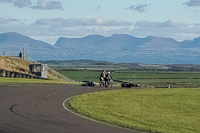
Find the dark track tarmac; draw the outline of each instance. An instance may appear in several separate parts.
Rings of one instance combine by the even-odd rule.
[[[89,92],[105,90],[106,89],[99,88],[74,86],[56,85],[37,85],[35,86],[15,86],[11,87],[7,86],[0,86],[0,133],[135,133],[138,131],[132,131],[102,124],[85,119],[73,114],[63,108],[63,103],[67,98],[75,95]]]

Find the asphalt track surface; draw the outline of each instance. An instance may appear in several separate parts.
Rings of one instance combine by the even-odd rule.
[[[0,133],[140,133],[137,131],[133,131],[111,126],[99,123],[77,116],[66,110],[63,106],[63,102],[68,98],[72,96],[90,92],[106,90],[106,88],[90,87],[73,86],[59,85],[37,85],[35,86],[11,86],[13,87],[5,86],[0,86]]]

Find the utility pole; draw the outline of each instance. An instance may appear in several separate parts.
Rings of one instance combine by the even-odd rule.
[[[23,48],[23,60],[25,60],[25,48]]]

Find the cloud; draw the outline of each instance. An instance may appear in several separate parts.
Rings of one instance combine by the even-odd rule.
[[[0,0],[0,3],[11,3],[16,7],[21,8],[28,7],[32,9],[47,10],[55,10],[55,9],[59,10],[63,10],[61,2],[55,1],[49,1],[41,0],[37,0],[37,3],[35,4],[32,3],[31,0]]]
[[[31,27],[36,31],[39,32],[36,34],[40,35],[69,36],[77,37],[84,36],[92,34],[98,34],[106,36],[109,36],[113,34],[129,34],[138,37],[145,37],[150,35],[154,36],[163,37],[168,37],[173,38],[180,41],[181,40],[192,39],[196,37],[200,36],[200,23],[198,24],[188,24],[183,22],[179,20],[173,19],[162,22],[141,21],[135,22],[137,23],[128,22],[123,20],[115,19],[91,18],[92,19],[76,18],[68,18],[70,19],[58,18],[46,19],[42,18],[44,19],[39,19],[34,23],[33,23]]]
[[[41,41],[46,41],[52,44],[58,39],[54,37],[66,36],[64,37],[81,37],[93,34],[98,34],[106,36],[110,36],[113,34],[127,34],[132,35],[138,37],[146,37],[150,35],[154,36],[163,37],[168,37],[173,38],[179,41],[191,39],[195,38],[200,36],[200,23],[190,24],[185,23],[179,20],[173,19],[162,22],[140,21],[134,23],[118,19],[91,18],[90,19],[80,18],[67,18],[69,19],[61,18],[42,18],[37,20],[31,24],[26,24],[23,20],[19,20],[14,18],[3,16],[5,17],[0,17],[0,26],[1,32],[9,32],[13,31],[32,37],[36,37],[33,39],[40,39],[44,38],[46,39]]]
[[[12,3],[14,1],[12,0],[0,0],[0,3]]]
[[[160,23],[160,25],[158,26],[165,27],[187,27],[187,24],[179,20],[173,19]]]
[[[16,0],[12,3],[15,4],[13,5],[19,8],[20,8],[26,7],[32,5],[31,1],[29,0]]]
[[[188,6],[200,6],[200,0],[189,0],[188,2],[182,3]]]
[[[106,36],[109,36],[115,33],[127,33],[128,28],[133,26],[133,22],[129,22],[119,19],[114,19],[94,18],[87,19],[83,18],[67,18],[69,19],[61,18],[52,18],[46,19],[48,18],[42,18],[35,21],[34,23],[28,24],[25,23],[24,20],[20,20],[8,17],[0,17],[0,26],[1,32],[10,32],[14,31],[31,37],[38,37],[33,39],[36,39],[40,37],[45,38],[50,38],[44,40],[52,44],[55,43],[56,39],[55,37],[61,36],[76,37],[81,37],[93,34],[98,34]]]
[[[140,12],[146,12],[146,9],[151,5],[144,4],[140,4],[138,5],[132,5],[128,7],[128,9],[142,13]],[[127,9],[127,8],[126,7],[126,9]]]
[[[77,26],[75,27],[80,26],[129,26],[133,24],[134,23],[124,21],[119,19],[111,19],[95,18],[90,19],[80,18],[71,18],[67,19],[61,18],[56,18],[48,19],[42,18],[44,19],[38,19],[35,24],[37,25],[41,25],[48,26],[46,25],[55,26],[59,26],[66,27]]]
[[[166,37],[173,38],[180,41],[190,39],[192,39],[196,37],[200,36],[200,25],[198,24],[187,24],[179,20],[171,19],[173,20],[169,20],[162,22],[157,22],[143,21],[139,21],[134,24],[134,28],[131,32],[130,34],[137,36],[143,36],[143,37],[151,35],[156,36],[162,37]]]
[[[38,0],[36,5],[35,6],[31,6],[31,8],[35,9],[44,10],[52,10],[56,9],[61,10],[63,9],[62,6],[61,2],[55,1],[50,1]]]
[[[137,27],[151,27],[156,28],[154,27],[161,28],[168,28],[166,27],[170,28],[174,28],[185,27],[189,26],[187,24],[179,20],[173,19],[168,20],[163,22],[156,22],[144,21],[140,21],[136,22],[134,26]]]
[[[24,23],[17,19],[5,16],[4,17],[0,17],[0,25],[1,33],[9,32],[13,32],[13,31],[21,33],[25,33],[27,32],[25,31],[29,29],[25,27],[27,27]]]
[[[10,24],[19,22],[19,20],[17,20],[17,19],[5,16],[4,17],[0,17],[0,25],[9,25]]]

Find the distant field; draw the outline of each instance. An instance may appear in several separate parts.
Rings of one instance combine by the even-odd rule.
[[[76,96],[70,100],[67,106],[74,110],[74,111],[97,120],[127,128],[134,129],[151,132],[177,133],[196,133],[200,132],[200,95],[200,89],[196,89],[186,88],[185,89],[179,88],[173,89],[128,89],[122,90],[108,91],[93,93],[85,94],[80,96]]]
[[[67,70],[69,71],[59,71],[60,73],[68,77],[73,80],[79,82],[83,82],[81,81],[87,80],[97,82],[99,82],[99,79],[100,71],[73,71]]]
[[[169,87],[167,86],[176,87],[200,87],[200,72],[188,72],[182,71],[178,72],[172,71],[141,71],[121,70],[114,70],[116,71],[112,71],[112,74],[115,79],[123,81],[127,81],[135,83],[144,84],[147,86],[158,87]],[[64,71],[59,71],[59,72],[72,79],[79,82],[86,80],[92,81],[99,82],[99,76],[101,71],[97,70],[76,70],[70,71],[72,70],[68,70]]]

